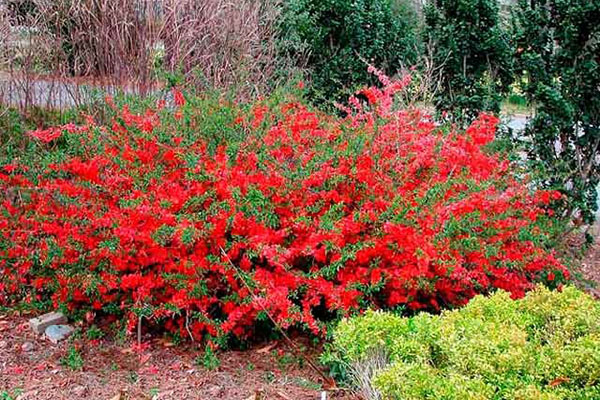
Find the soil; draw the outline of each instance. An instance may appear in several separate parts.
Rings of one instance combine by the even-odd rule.
[[[5,314],[0,314],[0,399],[39,400],[84,398],[106,400],[146,399],[159,400],[178,399],[209,399],[246,400],[277,399],[286,400],[321,399],[324,390],[328,399],[353,400],[359,399],[347,391],[325,387],[323,379],[300,358],[293,355],[284,342],[275,341],[258,345],[246,351],[228,350],[217,354],[220,364],[217,368],[209,370],[196,360],[204,353],[191,343],[177,345],[164,339],[148,339],[141,350],[136,349],[135,342],[119,343],[114,339],[102,339],[96,342],[85,339],[73,339],[54,345],[31,331],[27,322],[31,315]],[[304,337],[293,339],[297,346],[304,348],[306,357],[316,360],[322,349],[313,345]],[[73,359],[69,364],[69,352],[76,348],[82,359],[80,363]]]

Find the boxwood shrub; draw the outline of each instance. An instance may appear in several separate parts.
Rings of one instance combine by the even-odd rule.
[[[561,291],[553,291],[541,286],[519,300],[512,300],[507,292],[499,291],[490,296],[478,295],[464,308],[435,315],[423,313],[410,317],[403,317],[387,312],[371,311],[359,317],[343,320],[335,331],[333,345],[323,358],[340,371],[365,371],[364,365],[372,362],[373,357],[385,354],[387,364],[367,378],[376,395],[384,399],[523,399],[565,399],[600,399],[600,303],[570,285]],[[350,374],[355,381],[366,378]]]

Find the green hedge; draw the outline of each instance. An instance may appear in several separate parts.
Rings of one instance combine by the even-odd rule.
[[[593,223],[597,206],[597,187],[600,182],[600,164],[596,161],[600,131],[600,26],[600,0],[552,0],[542,1],[519,0],[514,10],[512,19],[515,63],[523,78],[516,77],[520,87],[529,102],[535,105],[535,113],[524,131],[514,136],[524,144],[535,171],[540,174],[539,187],[556,188],[568,196],[561,209],[557,209],[557,214],[581,217],[586,224]]]
[[[540,287],[520,300],[512,300],[508,294],[501,291],[489,297],[477,296],[464,308],[435,315],[423,313],[408,318],[382,312],[369,312],[360,317],[342,321],[335,333],[332,347],[324,354],[323,359],[339,372],[356,372],[348,375],[358,380],[356,371],[365,371],[364,365],[371,363],[374,355],[385,354],[387,365],[369,377],[369,381],[384,399],[532,399],[591,399],[600,399],[600,303],[571,286],[559,292]]]
[[[375,84],[378,80],[367,71],[367,62],[391,75],[395,73],[403,67],[409,68],[416,62],[421,44],[418,36],[419,20],[413,4],[407,0],[290,0],[283,3],[280,25],[280,41],[279,46],[283,54],[297,61],[301,67],[305,67],[310,81],[309,96],[316,104],[329,105],[337,101],[345,101],[358,87]]]
[[[503,27],[499,12],[499,4],[497,0],[433,0],[427,2],[425,9],[425,36],[434,46],[434,64],[440,68],[442,81],[440,89],[436,94],[435,105],[438,112],[447,111],[454,119],[468,123],[478,116],[480,111],[499,112],[502,100],[514,78],[512,66],[510,37]]]

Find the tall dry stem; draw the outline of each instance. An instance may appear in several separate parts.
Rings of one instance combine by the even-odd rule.
[[[4,93],[2,100],[25,109],[33,105],[57,108],[81,104],[88,101],[86,87],[92,85],[107,91],[114,91],[118,88],[130,93],[145,95],[158,90],[164,73],[182,76],[186,84],[197,90],[216,89],[234,89],[242,98],[265,92],[270,87],[278,67],[275,38],[277,18],[279,11],[278,0],[8,0],[0,0],[0,75],[0,94]],[[17,4],[27,3],[27,7],[13,7]]]

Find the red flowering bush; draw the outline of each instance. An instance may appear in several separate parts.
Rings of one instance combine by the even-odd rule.
[[[31,302],[50,298],[57,306],[126,316],[132,328],[140,315],[166,329],[199,338],[204,335],[248,337],[254,335],[256,324],[268,311],[282,327],[300,326],[321,334],[330,318],[369,307],[431,309],[461,305],[477,294],[501,287],[519,298],[539,280],[556,286],[569,277],[566,270],[544,246],[545,230],[550,222],[544,206],[559,196],[552,192],[533,193],[511,173],[509,163],[487,149],[494,138],[497,118],[484,114],[465,131],[439,127],[419,110],[395,110],[393,97],[409,80],[391,81],[382,76],[383,89],[369,88],[351,100],[345,119],[310,111],[297,101],[271,106],[262,101],[244,113],[241,108],[217,124],[200,126],[193,105],[177,92],[175,111],[160,106],[137,115],[124,106],[111,126],[69,125],[30,133],[42,155],[36,162],[15,160],[0,167],[0,188],[4,194],[0,208],[0,304],[23,298]]]

